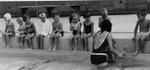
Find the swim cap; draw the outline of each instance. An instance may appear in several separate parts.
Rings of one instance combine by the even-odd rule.
[[[6,20],[7,21],[11,19],[11,14],[10,13],[6,13],[5,12],[4,17]]]

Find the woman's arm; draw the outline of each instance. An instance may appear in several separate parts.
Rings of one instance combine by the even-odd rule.
[[[110,48],[110,51],[114,54],[120,57],[122,57],[122,56],[117,50],[113,48],[112,36],[109,32],[109,34],[107,38],[108,43]]]

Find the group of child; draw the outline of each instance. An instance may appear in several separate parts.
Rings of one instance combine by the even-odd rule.
[[[112,62],[113,60],[113,56],[117,56],[121,57],[123,56],[125,52],[120,53],[115,49],[114,44],[114,40],[112,37],[111,32],[112,28],[112,24],[108,16],[108,12],[107,9],[104,8],[101,13],[102,18],[101,16],[99,19],[99,26],[100,30],[94,34],[94,24],[90,19],[91,16],[90,13],[85,13],[85,15],[83,16],[85,20],[82,24],[80,21],[80,16],[78,13],[74,13],[69,17],[70,25],[70,29],[72,32],[72,44],[71,49],[75,51],[77,51],[79,46],[78,44],[82,41],[80,41],[82,38],[83,46],[83,51],[89,51],[88,42],[88,40],[91,36],[93,39],[92,51],[91,58],[91,62],[94,64],[98,64],[102,63],[106,61]],[[54,20],[51,24],[48,20],[45,13],[40,13],[39,18],[40,16],[41,21],[39,29],[39,31],[37,32],[34,24],[35,23],[30,20],[31,19],[29,15],[26,15],[22,17],[17,18],[17,21],[19,25],[19,27],[18,32],[19,30],[18,40],[20,43],[20,47],[24,46],[24,42],[28,43],[28,47],[33,49],[33,45],[32,40],[35,36],[37,41],[38,46],[37,44],[38,49],[45,49],[43,48],[44,38],[46,37],[50,38],[51,46],[49,49],[50,50],[56,50],[58,45],[59,39],[60,37],[64,36],[64,33],[62,24],[59,20],[60,16],[59,14],[54,14],[53,17]],[[150,38],[150,20],[147,20],[146,17],[146,12],[145,10],[141,10],[137,12],[137,15],[138,19],[134,32],[134,36],[133,40],[135,40],[137,50],[135,54],[143,53],[144,51],[144,47],[146,40],[149,40]],[[11,20],[11,14],[7,13],[4,15],[4,19],[6,23],[6,26],[5,31],[2,35],[4,40],[7,47],[9,47],[9,45],[8,45],[11,37],[15,36],[15,28],[14,24]],[[81,31],[81,26],[85,27],[84,28],[83,31]],[[103,55],[98,53],[105,53],[104,56],[102,56]],[[139,27],[139,33],[137,33],[138,29]],[[100,59],[102,60],[100,61],[96,61]],[[100,55],[102,55],[101,56],[97,56]],[[108,58],[106,56],[107,54]]]
[[[58,45],[59,39],[60,37],[64,36],[64,33],[62,24],[59,19],[60,17],[60,15],[58,14],[54,14],[53,17],[54,22],[50,23],[46,16],[46,13],[43,12],[39,14],[39,19],[40,17],[41,23],[39,25],[39,31],[37,32],[33,21],[31,21],[31,19],[29,15],[25,15],[22,17],[18,17],[17,20],[16,20],[19,25],[18,32],[19,30],[19,35],[17,35],[17,41],[19,42],[19,46],[20,48],[24,46],[25,44],[26,43],[29,48],[33,49],[33,38],[36,38],[37,44],[37,48],[40,49],[44,49],[44,39],[45,37],[49,38],[51,44],[51,48],[50,46],[49,50],[56,50]],[[82,50],[88,51],[89,50],[87,46],[88,46],[88,38],[93,36],[94,30],[94,24],[90,19],[91,16],[90,13],[85,14],[84,17],[86,19],[83,24],[84,28],[83,32],[82,34],[81,29],[82,23],[80,22],[80,18],[79,14],[75,13],[73,13],[70,17],[70,29],[72,32],[73,37],[72,40],[72,50],[78,51],[77,50],[78,46],[79,38],[82,38],[83,44],[84,45]],[[6,46],[9,47],[10,39],[15,36],[15,28],[14,24],[11,19],[11,15],[10,13],[6,13],[4,16],[4,17],[6,24],[5,32],[2,35],[4,41]]]

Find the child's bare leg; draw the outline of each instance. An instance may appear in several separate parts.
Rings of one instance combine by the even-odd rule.
[[[7,40],[6,42],[7,37],[6,39],[6,34],[4,32],[2,35],[3,40],[5,44],[6,47],[7,45]]]
[[[135,53],[136,55],[139,54],[139,48],[140,44],[138,43],[140,43],[140,39],[138,38],[136,38],[135,42],[136,52]]]
[[[85,51],[85,45],[86,47],[85,39],[84,37],[83,40],[83,51]]]
[[[74,41],[75,48],[74,46],[74,51],[77,51],[78,44],[78,40],[79,39],[75,38],[75,43]]]
[[[40,35],[41,34],[37,35],[36,39],[37,43],[37,45],[38,49],[42,49],[40,47]]]
[[[30,48],[33,49],[33,45],[32,38],[29,38],[29,40]]]
[[[88,43],[87,44],[87,39],[88,38],[84,37],[84,50],[82,51],[87,51]]]
[[[142,54],[143,52],[144,54],[144,49],[146,41],[145,42],[145,37],[141,37],[141,47],[140,45],[141,49],[140,48]]]
[[[57,37],[56,40],[56,44],[55,51],[58,47],[59,41],[59,37]]]
[[[86,39],[86,44],[85,48],[86,46],[86,51],[89,51],[89,47],[88,40],[88,36]]]
[[[27,37],[25,40],[28,48],[30,48],[30,45]]]
[[[6,47],[9,48],[10,48],[9,44],[11,44],[9,42],[10,38],[7,34],[6,37]]]

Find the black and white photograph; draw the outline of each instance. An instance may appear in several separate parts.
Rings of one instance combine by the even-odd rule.
[[[150,70],[150,9],[150,0],[0,0],[0,70]]]

